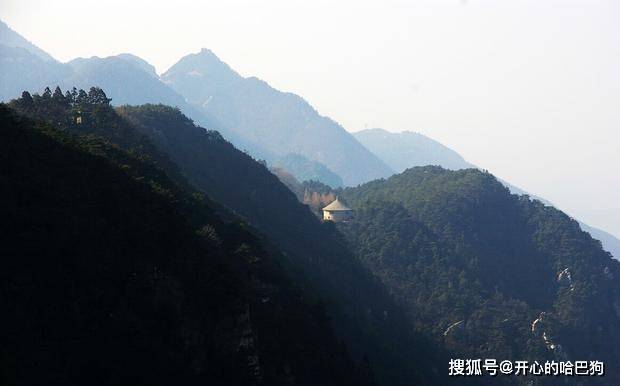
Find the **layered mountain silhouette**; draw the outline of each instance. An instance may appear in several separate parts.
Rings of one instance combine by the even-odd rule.
[[[620,260],[620,239],[609,233],[605,231],[598,228],[593,227],[580,221],[580,225],[583,230],[589,233],[596,239],[600,240],[604,249],[611,253],[614,258]]]
[[[400,173],[409,168],[414,166],[437,165],[447,169],[454,170],[470,168],[476,168],[473,164],[468,163],[460,154],[440,143],[430,138],[419,133],[409,131],[405,131],[398,133],[393,133],[383,129],[378,128],[374,128],[352,133],[358,141],[388,164],[395,172]]]
[[[18,45],[1,45],[2,99],[18,98],[0,108],[0,157],[5,168],[2,180],[4,235],[0,290],[8,312],[0,321],[0,379],[2,383],[125,384],[306,385],[580,384],[585,378],[447,378],[448,358],[460,357],[523,360],[605,360],[607,377],[593,379],[598,385],[617,385],[620,377],[612,366],[620,359],[620,267],[576,221],[537,200],[513,194],[492,175],[473,168],[456,153],[427,138],[408,134],[393,141],[388,132],[373,130],[368,137],[383,143],[365,146],[336,123],[320,115],[300,97],[278,91],[256,78],[243,78],[208,50],[184,58],[160,78],[148,63],[130,54],[75,60],[64,64],[39,56],[23,41]],[[364,184],[335,190],[357,212],[353,221],[341,224],[323,223],[270,171],[269,166],[292,170],[301,179],[331,180],[332,186]],[[300,184],[291,176],[298,197],[315,188],[317,204],[334,193],[333,188],[315,181]],[[453,171],[437,166],[412,167],[418,161],[460,170]],[[21,79],[35,94],[18,90]],[[393,170],[407,170],[385,179]]]
[[[25,49],[44,61],[49,61],[51,62],[56,61],[52,56],[32,43],[10,28],[7,24],[0,20],[0,45],[8,47]]]
[[[361,143],[387,163],[395,171],[402,172],[409,168],[428,165],[435,165],[451,170],[458,170],[478,167],[468,162],[457,152],[434,140],[421,134],[409,131],[394,133],[382,129],[376,128],[357,132],[353,134]],[[582,229],[588,232],[595,238],[601,241],[604,248],[612,254],[616,259],[620,259],[620,240],[607,232],[580,222]],[[551,202],[540,197],[534,196],[523,190],[505,181],[501,181],[513,193],[519,195],[528,195],[550,206],[554,206]]]
[[[319,181],[333,187],[340,187],[344,185],[342,178],[322,164],[318,162],[309,160],[305,157],[298,154],[290,153],[282,157],[278,157],[270,163],[274,167],[281,168],[291,173],[300,181]]]
[[[55,61],[43,59],[25,48],[0,45],[0,99],[6,101],[19,96],[23,90],[33,90],[42,91],[45,85],[62,83],[64,79],[68,78],[71,74],[71,69],[66,65]]]
[[[326,183],[338,183],[340,178],[347,186],[391,175],[393,171],[382,161],[360,144],[341,126],[329,118],[319,115],[317,111],[299,96],[275,90],[265,82],[253,77],[243,78],[215,56],[211,51],[204,49],[199,53],[186,56],[159,78],[150,64],[134,55],[126,54],[103,58],[96,57],[76,59],[66,64],[57,63],[51,56],[41,57],[41,50],[5,26],[3,41],[16,43],[0,52],[0,59],[5,72],[0,98],[6,101],[16,97],[25,89],[42,91],[44,86],[59,85],[63,88],[86,88],[96,85],[105,89],[115,105],[151,103],[162,103],[181,108],[183,112],[205,127],[216,127],[229,140],[255,157],[280,166],[288,163],[292,173],[301,180],[308,177],[321,179]],[[300,167],[301,156],[305,159],[304,166]]]
[[[342,344],[343,361],[350,354],[355,369],[367,368],[386,384],[405,385],[412,380],[430,381],[438,376],[431,371],[442,360],[431,361],[443,355],[440,349],[430,350],[422,338],[411,333],[404,313],[395,305],[387,291],[357,260],[332,226],[321,222],[261,163],[236,149],[216,132],[197,127],[177,109],[162,105],[124,106],[114,110],[107,104],[108,99],[101,90],[92,88],[88,93],[65,94],[59,91],[31,97],[27,94],[11,103],[12,108],[35,119],[45,120],[62,132],[85,137],[88,145],[91,138],[98,138],[113,149],[119,148],[141,159],[150,160],[188,193],[180,200],[168,186],[153,186],[154,190],[180,205],[188,220],[202,222],[201,213],[186,202],[199,193],[206,193],[218,215],[227,220],[243,219],[248,230],[264,241],[261,248],[275,254],[278,263],[301,292],[299,296],[311,302]],[[262,301],[267,302],[281,291],[270,284],[259,285]],[[132,173],[137,167],[121,159],[118,167]],[[149,183],[154,171],[137,177]],[[421,368],[411,368],[410,362],[427,363]],[[259,261],[268,258],[258,255],[247,259]],[[255,315],[268,323],[271,319],[265,315]],[[246,246],[237,246],[238,253],[245,253]],[[98,155],[100,145],[93,143],[93,149]],[[80,123],[75,120],[76,111],[80,111]]]
[[[215,123],[202,112],[186,103],[184,98],[160,81],[153,67],[145,61],[131,54],[123,54],[103,58],[97,57],[75,59],[67,63],[58,62],[48,55],[40,55],[41,50],[8,28],[0,29],[0,63],[3,70],[0,76],[0,100],[8,101],[21,95],[24,90],[42,92],[45,87],[57,85],[66,90],[74,87],[88,89],[93,86],[105,88],[114,105],[153,103],[163,103],[181,108],[188,115],[205,127],[214,127]],[[3,42],[23,42],[27,42],[17,46],[10,46]]]
[[[246,78],[241,76],[224,63],[210,50],[204,49],[198,53],[186,56],[162,75],[162,80],[196,106],[200,106],[217,120],[225,131],[232,132],[244,140],[244,145],[251,154],[261,154],[268,158],[267,162],[291,153],[300,155],[322,164],[341,177],[345,185],[354,185],[374,179],[389,176],[393,172],[387,165],[358,142],[341,126],[329,118],[319,115],[317,111],[298,95],[278,91],[260,79],[253,77]]]
[[[49,117],[54,124],[29,119],[0,104],[0,154],[4,172],[0,184],[3,203],[1,229],[7,240],[1,247],[0,294],[7,314],[1,319],[0,378],[3,384],[89,384],[215,385],[306,384],[347,385],[372,384],[369,366],[356,365],[335,337],[325,311],[293,282],[280,263],[286,258],[260,236],[187,183],[170,160],[114,112],[97,91],[78,101],[57,95],[52,99],[22,99],[12,107],[35,118]],[[74,109],[91,113],[78,125],[71,119]]]
[[[132,63],[147,73],[155,78],[159,77],[154,66],[149,63],[141,58],[132,54],[128,53],[124,53],[117,55],[117,57],[123,59]]]
[[[160,103],[178,107],[188,116],[203,127],[216,128],[233,144],[258,159],[262,159],[293,174],[299,181],[316,180],[331,186],[351,185],[400,172],[409,167],[428,165],[439,165],[448,169],[476,168],[457,153],[431,138],[412,132],[392,133],[382,129],[364,130],[353,134],[358,143],[336,123],[318,115],[315,110],[298,96],[277,91],[256,78],[243,78],[208,50],[204,49],[199,53],[186,56],[162,76],[164,83],[159,79],[152,65],[135,55],[125,54],[104,58],[76,59],[66,64],[60,63],[0,21],[0,100],[7,101],[20,95],[23,90],[42,90],[49,85],[59,85],[65,88],[77,87],[86,88],[96,85],[105,89],[115,105],[129,104]],[[582,227],[603,242],[605,248],[615,256],[620,256],[620,240],[609,233],[582,223]],[[345,179],[341,168],[334,164],[369,175],[362,178]],[[527,194],[523,190],[506,183],[514,194]],[[289,129],[286,122],[307,122],[306,126],[301,124]],[[324,156],[333,157],[335,164],[325,161]],[[219,95],[212,105],[210,98]],[[302,146],[297,141],[308,142]],[[367,158],[369,149],[373,154]]]

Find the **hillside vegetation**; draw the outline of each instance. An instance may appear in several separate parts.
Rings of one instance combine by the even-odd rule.
[[[225,222],[216,212],[222,211],[202,193],[190,188],[175,171],[172,163],[118,117],[102,91],[94,88],[88,93],[79,92],[77,98],[46,95],[22,98],[12,105],[35,116],[54,118],[58,128],[19,115],[0,104],[0,158],[3,170],[0,186],[3,241],[0,256],[0,295],[5,309],[0,322],[0,380],[3,385],[38,384],[260,385],[371,384],[372,374],[368,366],[356,365],[333,334],[326,311],[320,302],[309,303],[278,262],[284,259],[279,251],[230,214]],[[78,126],[71,118],[78,109],[87,120]],[[181,183],[172,181],[162,166]],[[122,145],[109,141],[116,137]]]
[[[452,171],[430,166],[409,169],[400,175],[344,190],[341,194],[356,211],[355,220],[339,226],[358,256],[388,287],[401,303],[406,306],[415,326],[457,355],[472,357],[539,361],[547,359],[602,360],[609,365],[607,377],[591,381],[610,385],[617,383],[620,375],[614,367],[620,360],[620,264],[601,248],[600,242],[581,230],[578,223],[561,212],[528,197],[513,195],[491,175],[474,169]]]
[[[264,248],[280,250],[276,260],[312,307],[318,307],[334,329],[335,339],[343,342],[341,353],[349,351],[356,368],[373,370],[361,371],[366,374],[374,372],[380,382],[391,385],[404,384],[423,379],[428,383],[437,373],[436,366],[444,362],[431,359],[437,352],[429,350],[425,342],[411,333],[404,315],[378,281],[356,260],[332,226],[320,222],[264,165],[236,149],[216,132],[197,127],[177,109],[161,105],[125,106],[116,110],[109,105],[109,100],[101,90],[93,88],[89,93],[77,90],[64,94],[59,90],[38,95],[27,94],[11,103],[12,107],[25,114],[47,121],[64,132],[101,138],[135,157],[151,161],[185,191],[195,186],[200,194],[208,194],[217,215],[225,219],[243,218],[252,232],[265,241]],[[193,219],[195,211],[189,207],[184,214]],[[291,331],[303,334],[293,322]],[[421,367],[410,365],[416,361],[428,364]],[[77,114],[83,119],[81,124],[76,123]],[[279,327],[270,332],[279,333]]]

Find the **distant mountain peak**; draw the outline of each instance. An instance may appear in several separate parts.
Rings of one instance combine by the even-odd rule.
[[[371,133],[375,134],[394,135],[403,135],[407,136],[410,135],[428,138],[430,138],[416,131],[408,130],[394,131],[390,131],[379,127],[375,127],[373,128],[365,129],[357,131],[358,132],[353,133],[354,135],[358,133]]]
[[[361,130],[359,131],[365,131],[381,133],[388,133],[390,132],[382,128],[376,127],[374,128],[373,128]]]
[[[234,71],[211,50],[207,48],[202,48],[199,52],[195,54],[191,54],[187,55],[189,57],[194,56],[201,59],[202,60],[209,63],[224,66],[234,72]]]
[[[180,73],[192,76],[207,76],[221,80],[230,80],[239,79],[242,77],[227,64],[220,59],[214,52],[207,48],[202,48],[199,52],[184,56],[181,60],[170,68],[167,72],[162,75],[162,79]]]
[[[398,133],[392,132],[379,128],[372,128],[353,133],[356,139],[385,162],[393,169],[399,172],[411,167],[429,165],[439,165],[445,168],[455,170],[475,167],[466,161],[459,154],[440,143],[422,134],[411,131],[403,131]]]
[[[106,57],[93,56],[89,57],[78,57],[66,63],[74,69],[80,71],[86,68],[90,68],[97,71],[101,70],[101,66],[111,66],[131,69],[135,69],[137,68],[136,64],[130,61],[119,56],[108,56]]]
[[[272,163],[290,153],[301,155],[310,162],[304,162],[304,167],[295,168],[299,173],[294,176],[302,179],[309,176],[304,172],[311,171],[314,176],[318,170],[322,176],[329,175],[336,178],[321,182],[340,185],[340,178],[344,185],[354,185],[374,179],[388,176],[393,173],[392,169],[358,142],[341,125],[322,115],[303,98],[293,93],[280,91],[272,87],[265,81],[254,76],[243,77],[222,61],[209,49],[204,48],[199,52],[185,56],[161,76],[162,81],[185,97],[187,101],[213,117],[225,129],[235,145],[246,150],[254,156]]]
[[[158,78],[158,75],[156,71],[154,66],[149,63],[145,60],[137,56],[130,53],[124,53],[117,55],[117,57],[127,61],[154,77]]]
[[[199,53],[201,55],[206,55],[211,56],[216,59],[219,60],[219,59],[215,53],[211,50],[208,48],[202,47]]]
[[[52,56],[23,37],[18,33],[12,29],[4,22],[0,19],[0,45],[4,45],[10,47],[17,47],[22,48],[27,50],[33,54],[46,61],[56,61]]]

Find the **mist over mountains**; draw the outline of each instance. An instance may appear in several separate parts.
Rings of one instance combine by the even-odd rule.
[[[310,105],[297,95],[278,91],[256,78],[243,78],[215,56],[211,51],[204,49],[199,53],[186,56],[164,74],[160,81],[151,65],[134,55],[126,54],[103,58],[96,57],[75,59],[65,64],[42,59],[36,55],[15,48],[3,50],[2,59],[7,70],[3,76],[5,85],[0,92],[0,99],[7,100],[16,97],[25,89],[40,90],[47,85],[58,85],[64,88],[87,88],[94,84],[105,89],[116,105],[150,103],[162,103],[181,108],[188,115],[205,127],[216,127],[235,145],[256,157],[272,163],[286,164],[294,174],[301,178],[311,175],[330,183],[338,182],[331,173],[336,173],[345,184],[352,185],[389,175],[394,172],[378,158],[359,143],[339,125],[330,119],[319,115]],[[24,79],[17,74],[34,74]],[[11,35],[15,33],[7,29],[4,34]],[[20,79],[19,83],[11,84],[14,79]],[[18,40],[6,38],[6,41]]]
[[[472,164],[467,162],[460,154],[436,141],[419,133],[405,131],[398,133],[392,133],[383,129],[377,128],[372,129],[368,129],[353,133],[356,139],[367,148],[386,162],[395,172],[400,173],[407,169],[415,166],[434,165],[441,166],[447,169],[456,170],[470,168],[477,168]]]
[[[615,365],[620,357],[620,265],[575,220],[539,200],[511,193],[502,181],[466,162],[458,153],[429,138],[410,132],[395,134],[377,128],[352,135],[296,95],[276,90],[260,79],[242,77],[208,50],[186,56],[160,77],[149,63],[131,54],[76,59],[64,64],[46,57],[7,27],[0,37],[1,93],[0,157],[7,168],[1,180],[3,231],[10,241],[3,245],[0,296],[8,301],[8,316],[0,321],[0,381],[10,384],[90,384],[347,385],[475,384],[532,385],[582,384],[584,378],[486,377],[472,379],[448,378],[446,369],[449,358],[460,357],[524,360],[604,360],[609,372],[592,383],[613,386],[620,381]],[[321,221],[300,198],[306,192],[342,197],[356,212],[352,220],[339,224]],[[287,185],[277,176],[289,174],[300,180]]]
[[[360,131],[353,134],[362,144],[385,161],[393,169],[397,172],[402,172],[411,167],[430,165],[440,166],[447,169],[456,170],[473,168],[478,170],[478,167],[466,161],[460,154],[438,142],[421,134],[407,131],[399,133],[392,133],[382,129],[375,128]],[[581,227],[595,238],[601,241],[605,249],[611,253],[616,259],[620,259],[620,240],[607,232],[580,222]],[[540,197],[535,196],[505,181],[501,181],[514,194],[531,196],[550,206],[555,206],[551,202]]]
[[[223,62],[211,50],[203,49],[198,53],[187,55],[160,77],[148,62],[129,53],[103,58],[96,57],[75,59],[65,64],[58,62],[3,23],[0,27],[0,63],[3,70],[0,74],[0,100],[7,101],[20,95],[23,90],[41,90],[47,85],[57,85],[67,89],[73,87],[86,88],[97,85],[105,90],[115,105],[157,103],[178,107],[188,116],[203,127],[215,128],[238,148],[273,166],[285,169],[300,181],[316,180],[334,187],[355,185],[379,178],[384,178],[413,166],[438,165],[450,169],[477,167],[464,160],[462,156],[431,138],[412,132],[392,133],[382,129],[369,129],[350,134],[335,122],[318,114],[315,109],[297,95],[276,90],[257,78],[244,78]],[[614,256],[620,256],[620,240],[608,232],[583,224]],[[514,194],[527,193],[507,183]]]
[[[341,126],[329,118],[320,116],[317,111],[299,96],[275,90],[265,82],[255,77],[243,78],[218,58],[210,50],[204,49],[198,53],[186,56],[162,75],[162,81],[184,96],[189,102],[202,108],[217,119],[224,129],[243,139],[250,153],[264,154],[268,161],[294,153],[322,164],[341,177],[346,185],[354,185],[374,179],[389,176],[393,171],[382,161],[360,144]]]
[[[45,61],[56,61],[53,57],[26,39],[10,28],[7,24],[0,20],[0,45],[8,47],[18,48],[22,48],[38,57],[39,58]]]

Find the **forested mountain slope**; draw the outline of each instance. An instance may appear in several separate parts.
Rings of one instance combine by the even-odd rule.
[[[608,365],[606,377],[590,381],[611,385],[618,384],[620,377],[616,364],[620,362],[620,264],[601,248],[600,242],[581,230],[578,223],[561,212],[528,197],[513,195],[491,175],[474,169],[454,171],[429,166],[413,168],[385,180],[374,181],[356,188],[345,189],[341,194],[356,211],[355,219],[338,227],[344,233],[360,259],[378,276],[407,308],[418,330],[424,331],[453,352],[467,358],[489,358],[539,361],[547,359],[602,360]]]
[[[158,164],[166,163],[165,155],[148,155],[149,141],[126,141],[136,146],[127,151],[99,137],[94,131],[63,121],[63,132],[25,118],[0,105],[0,158],[3,170],[0,186],[3,241],[0,256],[0,294],[4,309],[0,324],[0,383],[7,385],[39,384],[262,385],[370,384],[372,376],[368,369],[356,367],[334,336],[321,304],[310,304],[281,268],[279,252],[239,223],[221,221],[211,202],[202,194],[172,182]],[[78,105],[103,119],[112,111],[104,97],[95,92]],[[97,122],[112,134],[124,136],[123,129],[110,120]],[[39,115],[41,105],[20,105]]]
[[[380,283],[357,261],[332,227],[317,220],[307,208],[299,203],[294,195],[262,164],[236,149],[217,133],[196,126],[177,109],[159,105],[120,108],[117,113],[111,107],[82,109],[82,124],[75,125],[75,110],[63,106],[60,89],[50,95],[23,97],[10,104],[17,109],[39,118],[44,118],[71,132],[100,136],[139,157],[146,156],[154,161],[173,178],[184,178],[228,209],[217,211],[227,217],[229,209],[246,219],[252,227],[268,237],[283,254],[277,259],[311,304],[317,304],[334,326],[336,338],[344,342],[356,363],[367,363],[368,373],[375,372],[378,380],[385,385],[402,385],[418,382],[432,384],[440,373],[438,367],[445,362],[437,359],[440,354],[410,332],[407,320]],[[77,101],[92,99],[107,104],[107,97],[97,88],[88,93],[79,92],[64,96]],[[420,365],[412,366],[413,361]]]
[[[236,149],[218,135],[195,126],[177,110],[164,106],[147,105],[136,107],[121,107],[119,113],[133,123],[178,164],[191,182],[242,217],[266,235],[287,254],[288,260],[300,283],[325,300],[327,308],[332,315],[336,330],[356,357],[367,356],[376,370],[378,379],[386,384],[406,384],[423,379],[430,383],[428,376],[438,364],[430,359],[437,355],[435,350],[422,354],[425,343],[415,339],[407,329],[407,321],[383,288],[367,270],[360,265],[330,224],[323,224],[303,205],[298,202],[294,194],[284,185],[262,164]],[[422,361],[426,366],[411,366],[411,361]]]
[[[52,57],[0,22],[0,100],[7,101],[20,95],[23,90],[43,91],[46,85],[59,85],[66,88],[77,86],[87,89],[94,85],[104,88],[116,105],[125,104],[161,103],[178,107],[200,126],[218,129],[224,137],[240,149],[251,153],[253,157],[266,160],[273,166],[284,168],[301,181],[312,179],[337,187],[347,182],[324,163],[317,161],[320,157],[303,156],[297,148],[296,140],[288,140],[281,143],[275,152],[255,142],[245,132],[237,134],[234,130],[227,129],[230,123],[243,114],[225,103],[211,115],[204,106],[196,105],[198,100],[210,99],[214,90],[225,90],[242,79],[252,82],[256,78],[242,78],[206,49],[193,59],[191,55],[185,58],[185,65],[178,67],[174,77],[169,73],[164,80],[179,79],[180,83],[163,84],[150,64],[140,58],[130,54],[125,54],[104,58],[78,58],[66,64],[55,61]],[[406,132],[397,134],[378,129],[370,129],[354,134],[359,141],[393,169],[399,172],[409,167],[435,164],[452,169],[466,168],[471,166],[456,152],[431,139],[415,133]],[[345,157],[344,162],[352,162],[354,168],[365,170],[369,168],[342,148],[344,142],[333,138],[316,145],[322,152],[327,149],[330,156]],[[620,240],[605,231],[582,224],[582,228],[603,242],[604,247],[616,257],[620,256]],[[293,94],[280,93],[264,83],[265,93],[283,96],[297,100]],[[258,114],[273,115],[277,122],[285,122],[286,114],[275,110]],[[303,133],[299,140],[317,140],[322,134],[313,131]],[[242,98],[240,106],[250,106],[259,102]],[[364,181],[380,176],[387,177],[391,172],[365,176]],[[173,86],[184,90],[184,95],[192,104],[168,86]],[[206,68],[208,76],[191,68]],[[273,101],[262,101],[263,107],[270,106]],[[230,116],[223,113],[229,108],[234,113]],[[225,114],[219,122],[214,115]],[[254,118],[247,121],[249,126],[254,126]],[[229,98],[225,95],[220,95],[217,100]],[[520,191],[509,185],[514,194]],[[276,127],[269,122],[268,127]]]
[[[468,162],[457,152],[434,140],[421,134],[409,131],[395,133],[376,128],[359,131],[353,134],[360,142],[389,165],[394,170],[399,173],[411,167],[431,165],[440,166],[447,169],[455,170],[478,167]],[[620,259],[620,240],[607,232],[580,222],[581,228],[589,233],[595,238],[601,241],[605,249],[613,255],[616,259]],[[525,191],[505,181],[501,181],[515,194],[530,194]],[[549,205],[553,204],[539,197],[535,197]]]

